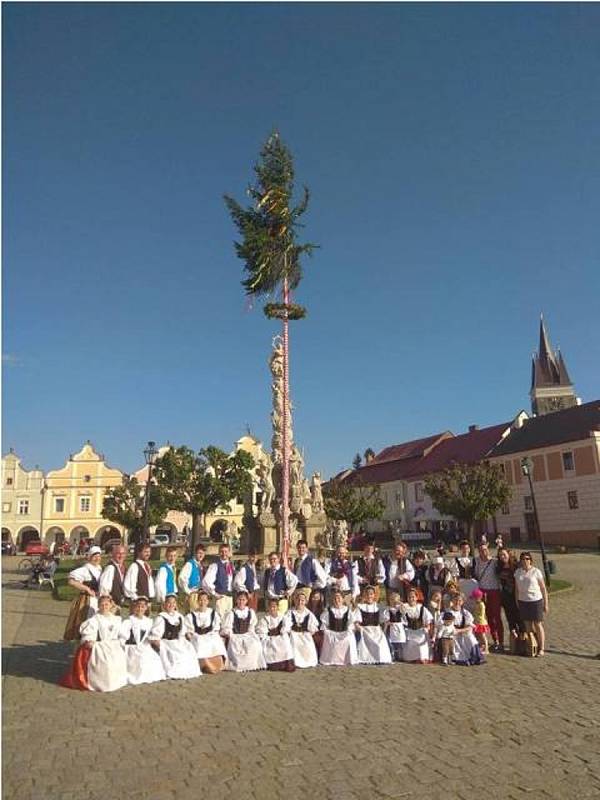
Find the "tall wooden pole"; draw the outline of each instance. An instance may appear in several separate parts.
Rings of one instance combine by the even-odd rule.
[[[290,468],[290,448],[288,418],[290,405],[289,396],[289,323],[287,309],[283,318],[283,364],[282,433],[282,508],[283,560],[287,565],[290,555],[289,518],[289,490]],[[286,307],[289,303],[289,290],[287,276],[283,282],[283,302]]]

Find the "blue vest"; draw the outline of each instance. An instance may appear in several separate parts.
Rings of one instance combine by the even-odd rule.
[[[281,596],[287,591],[286,572],[284,567],[280,566],[275,572],[273,580],[273,588],[274,594]],[[264,593],[266,594],[268,589],[271,578],[271,569],[269,569],[264,573],[263,586]]]
[[[215,589],[218,594],[224,594],[230,591],[226,566],[220,559],[217,563],[217,573],[215,583]]]
[[[191,571],[189,581],[189,588],[194,589],[198,587],[201,582],[201,577],[200,568],[197,561],[195,559],[191,559],[187,562],[191,565]]]
[[[317,579],[317,575],[313,563],[313,557],[307,554],[307,557],[301,562],[299,570],[299,582],[306,586],[311,586]]]
[[[251,565],[248,562],[245,566],[245,572],[246,576],[245,581],[245,585],[246,589],[250,592],[255,592],[255,573],[253,565]]]
[[[174,575],[174,569],[169,565],[165,562],[166,563],[161,564],[161,569],[165,569],[167,574],[166,587],[166,594],[176,594],[175,580]]]

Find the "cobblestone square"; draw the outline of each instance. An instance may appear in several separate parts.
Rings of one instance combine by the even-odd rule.
[[[225,674],[124,689],[107,695],[69,691],[55,685],[67,664],[70,648],[60,640],[68,608],[45,592],[17,589],[16,559],[3,558],[3,789],[6,800],[90,800],[126,797],[137,800],[233,797],[272,800],[317,797],[321,800],[357,800],[361,798],[478,798],[600,798],[600,662],[594,658],[600,650],[600,557],[588,553],[556,557],[560,577],[573,582],[575,589],[551,597],[546,658],[527,659],[491,654],[487,666],[467,668],[400,664],[388,667],[321,668],[292,674]]]

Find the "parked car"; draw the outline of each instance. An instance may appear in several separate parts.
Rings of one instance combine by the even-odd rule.
[[[150,540],[150,546],[162,546],[170,544],[170,537],[168,534],[158,533]]]
[[[33,540],[28,542],[26,546],[25,553],[27,556],[42,555],[49,555],[49,548],[39,540]]]
[[[3,541],[1,544],[1,551],[2,555],[16,555],[16,548],[14,544],[10,541]]]

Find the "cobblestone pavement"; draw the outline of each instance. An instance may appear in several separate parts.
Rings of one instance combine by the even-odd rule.
[[[463,800],[490,798],[600,798],[600,661],[593,658],[600,649],[600,556],[578,554],[556,557],[560,576],[575,583],[576,589],[551,598],[547,655],[543,660],[490,655],[488,665],[477,668],[401,665],[385,667],[323,668],[290,674],[226,674],[125,689],[106,695],[69,691],[55,685],[67,664],[70,648],[60,640],[69,604],[53,601],[46,590],[26,592],[15,587],[14,559],[3,559],[3,796],[12,800],[75,800],[223,798],[258,800],[298,799],[355,800],[366,798],[445,798]]]

